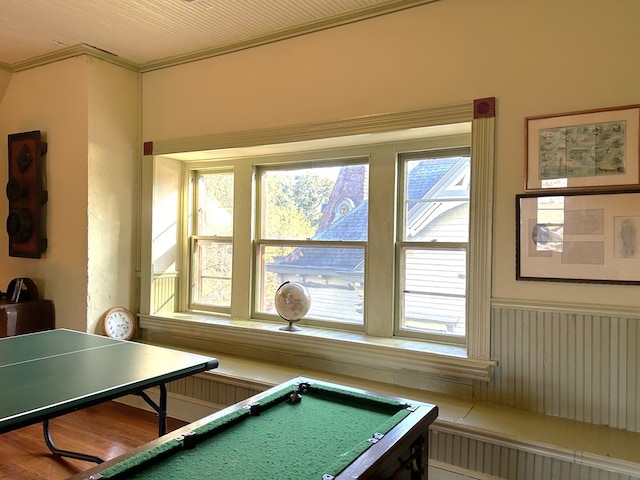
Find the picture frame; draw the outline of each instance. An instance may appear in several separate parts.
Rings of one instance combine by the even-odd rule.
[[[577,192],[528,193],[516,195],[516,280],[533,281],[595,283],[640,285],[640,190],[632,189],[605,192],[600,190]]]
[[[565,190],[604,189],[624,189],[640,185],[640,105],[630,105],[610,108],[525,118],[525,191],[529,192],[565,189]]]

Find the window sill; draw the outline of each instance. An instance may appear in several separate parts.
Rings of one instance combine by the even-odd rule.
[[[471,386],[473,380],[488,382],[496,362],[488,359],[468,358],[464,347],[460,347],[412,340],[373,337],[358,333],[303,326],[302,331],[288,332],[280,330],[282,324],[269,322],[240,320],[185,313],[174,313],[161,316],[140,315],[140,324],[143,340],[171,346],[204,350],[213,353],[227,354],[339,373],[404,386],[446,393],[465,394],[459,390],[461,385]]]

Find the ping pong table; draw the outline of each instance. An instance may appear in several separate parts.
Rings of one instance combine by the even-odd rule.
[[[210,357],[139,343],[121,340],[65,329],[57,329],[12,337],[0,338],[0,434],[42,421],[45,442],[54,455],[100,463],[104,461],[99,457],[60,449],[53,443],[48,420],[67,413],[131,394],[138,395],[156,411],[159,421],[159,436],[165,435],[167,420],[167,394],[166,383],[218,367],[218,360]],[[159,386],[160,393],[158,403],[154,402],[144,390]]]

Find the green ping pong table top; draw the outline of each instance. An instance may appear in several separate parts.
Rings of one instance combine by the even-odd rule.
[[[117,340],[97,335],[63,329],[58,329],[0,339],[0,390],[2,394],[0,405],[0,433],[49,419],[82,408],[157,386],[163,387],[168,382],[217,367],[218,359],[136,342]]]

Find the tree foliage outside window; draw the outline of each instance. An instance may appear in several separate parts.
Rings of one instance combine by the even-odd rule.
[[[316,233],[321,216],[323,207],[328,200],[338,172],[337,168],[324,168],[317,171],[313,169],[293,170],[266,170],[262,177],[262,185],[265,190],[263,200],[263,211],[267,214],[263,225],[264,238],[273,239],[308,239]]]

